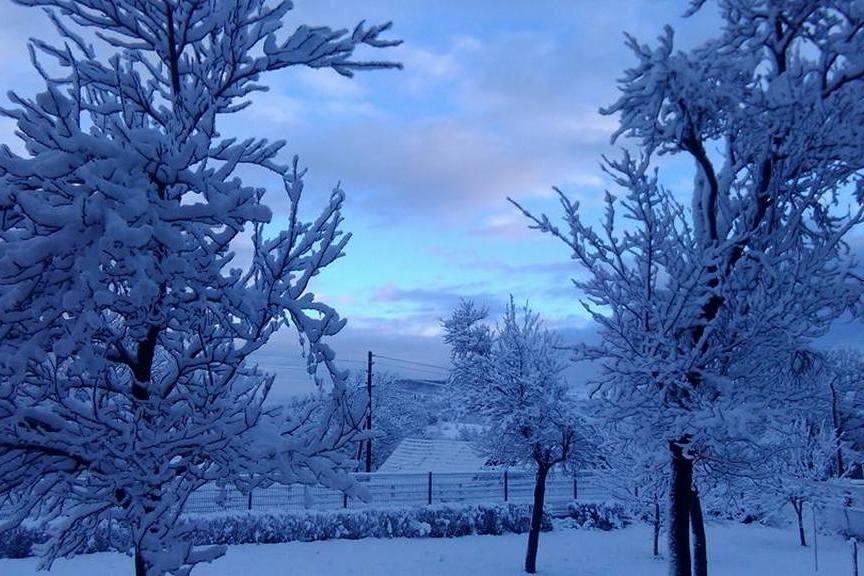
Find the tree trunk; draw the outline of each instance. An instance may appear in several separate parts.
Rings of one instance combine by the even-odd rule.
[[[704,522],[698,490],[694,488],[691,494],[691,525],[693,536],[693,576],[708,576],[707,559],[707,546]]]
[[[545,485],[548,472],[548,467],[544,465],[538,465],[534,490],[534,498],[531,523],[529,534],[525,563],[525,572],[532,574],[536,573],[536,560],[538,551],[540,530],[541,530],[544,503],[545,497]]]
[[[790,500],[796,515],[798,528],[800,545],[803,547],[807,546],[803,521],[803,499],[793,497]]]
[[[148,568],[140,549],[140,545],[136,545],[135,550],[134,558],[135,568],[135,576],[148,576]]]
[[[654,504],[653,536],[653,555],[655,558],[659,556],[659,540],[661,524],[660,509],[660,504],[659,499],[655,499]]]
[[[682,446],[676,442],[670,442],[669,446],[671,454],[671,474],[669,495],[668,535],[669,557],[669,576],[691,576],[690,535],[689,527],[692,483],[692,461],[684,455]]]

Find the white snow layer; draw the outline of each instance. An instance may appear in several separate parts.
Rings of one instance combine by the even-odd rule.
[[[200,564],[192,573],[196,576],[231,576],[243,574],[250,576],[288,573],[306,576],[439,576],[501,576],[521,574],[526,538],[523,534],[498,536],[471,536],[449,539],[337,540],[322,542],[232,546],[224,557],[211,564]],[[652,559],[650,527],[641,525],[613,531],[559,529],[541,536],[537,572],[542,576],[615,576],[620,575],[663,576],[667,570],[665,559]],[[801,548],[791,527],[784,529],[723,523],[709,525],[709,568],[713,576],[810,576],[816,574],[813,547]],[[50,574],[54,576],[132,575],[132,559],[117,553],[103,553],[57,561]],[[851,548],[840,537],[818,535],[819,575],[851,574]],[[36,576],[36,558],[19,560],[0,560],[0,574],[7,576]]]

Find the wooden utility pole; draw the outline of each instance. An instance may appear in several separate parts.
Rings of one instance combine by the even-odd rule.
[[[373,354],[370,350],[368,353],[367,368],[367,385],[368,409],[366,423],[366,428],[367,432],[371,432],[372,428],[372,378]],[[369,474],[372,470],[372,441],[371,437],[367,439],[367,444],[365,464],[365,471]]]

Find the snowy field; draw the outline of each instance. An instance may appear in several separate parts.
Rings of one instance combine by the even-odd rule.
[[[304,576],[374,575],[379,576],[495,576],[520,574],[526,540],[524,535],[472,536],[450,539],[336,540],[324,542],[231,546],[226,556],[210,565],[203,565],[193,571],[194,576],[252,576],[289,573]],[[788,576],[835,575],[851,573],[851,556],[846,543],[836,536],[819,536],[819,572],[815,572],[813,548],[799,548],[793,530],[728,524],[709,525],[709,571],[714,576]],[[652,559],[650,553],[650,529],[644,525],[611,532],[562,529],[541,535],[537,573],[549,576],[618,576],[660,576],[666,574],[666,561]],[[58,561],[50,574],[60,576],[128,575],[132,573],[130,559],[114,552]],[[35,559],[0,560],[0,573],[4,576],[29,576],[38,574]]]

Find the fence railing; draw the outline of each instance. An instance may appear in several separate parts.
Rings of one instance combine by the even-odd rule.
[[[402,474],[357,473],[353,477],[366,489],[366,499],[349,498],[341,492],[320,486],[286,485],[276,484],[244,494],[230,486],[208,485],[193,493],[187,502],[186,513],[201,514],[246,510],[298,512],[306,510],[327,510],[370,507],[407,507],[434,504],[465,503],[529,503],[533,501],[534,477],[533,472],[495,471],[465,473],[432,473]],[[572,501],[594,502],[608,499],[608,494],[594,471],[583,471],[576,474],[552,473],[546,481],[546,506],[553,511],[563,510]]]
[[[826,528],[833,531],[839,532],[851,537],[864,538],[864,481],[858,480],[835,480],[828,483],[830,497],[822,508],[820,516],[821,524]]]

